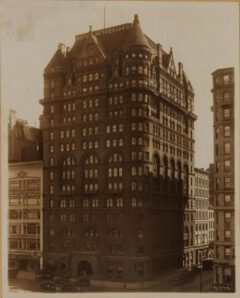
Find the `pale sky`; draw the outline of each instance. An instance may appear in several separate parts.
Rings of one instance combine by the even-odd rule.
[[[3,37],[3,43],[1,49],[2,75],[2,106],[6,112],[10,107],[17,111],[17,117],[28,120],[30,124],[34,123],[38,126],[38,118],[43,108],[38,102],[43,96],[43,72],[44,68],[50,60],[60,42],[70,46],[74,43],[75,35],[89,31],[89,24],[95,30],[103,28],[103,7],[106,6],[106,27],[132,22],[134,14],[138,13],[142,30],[153,40],[160,43],[167,53],[172,46],[176,66],[180,60],[183,64],[186,72],[195,90],[195,113],[198,117],[195,127],[195,166],[207,168],[209,163],[213,161],[213,142],[212,113],[210,109],[212,102],[212,79],[211,74],[216,68],[233,67],[238,67],[238,3],[172,2],[118,2],[50,1],[5,1],[5,5],[2,5],[3,15],[2,19]]]

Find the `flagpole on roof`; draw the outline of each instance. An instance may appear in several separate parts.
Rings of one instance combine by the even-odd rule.
[[[104,6],[104,29],[106,25],[106,11]]]

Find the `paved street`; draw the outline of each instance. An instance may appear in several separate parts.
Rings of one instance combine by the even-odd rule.
[[[159,283],[158,285],[151,287],[143,289],[143,291],[148,292],[211,292],[212,290],[212,271],[210,270],[208,271],[202,271],[200,277],[200,273],[192,273],[192,277],[191,277],[186,280],[185,281],[183,277],[178,276],[171,278],[170,279]]]
[[[190,272],[186,275],[179,274],[174,272],[167,274],[163,276],[152,286],[148,286],[147,284],[143,284],[141,288],[131,290],[127,289],[122,286],[116,289],[110,289],[105,287],[95,286],[90,286],[86,292],[211,292],[212,282],[212,271],[210,270],[208,271],[202,271],[200,277],[200,273]],[[39,281],[29,280],[11,279],[9,282],[10,290],[15,292],[30,291],[36,292],[39,291]]]

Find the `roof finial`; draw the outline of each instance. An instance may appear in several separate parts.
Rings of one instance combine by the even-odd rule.
[[[137,24],[139,23],[138,15],[136,13],[134,16],[134,22],[132,23]]]
[[[92,25],[90,25],[89,28],[89,32],[92,32]]]

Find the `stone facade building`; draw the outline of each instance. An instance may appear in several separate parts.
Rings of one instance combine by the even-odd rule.
[[[60,45],[44,71],[44,97],[40,102],[44,108],[41,118],[41,128],[43,132],[44,210],[43,225],[44,265],[60,275],[68,273],[72,276],[90,275],[96,279],[133,281],[152,279],[162,270],[181,267],[184,250],[193,245],[193,231],[190,226],[193,221],[194,181],[194,122],[196,118],[193,109],[194,93],[193,88],[184,71],[181,62],[176,69],[172,48],[168,53],[143,33],[136,15],[133,22],[99,30],[77,35],[72,49]],[[185,226],[188,226],[188,242],[184,243],[183,235]],[[184,214],[188,214],[190,221],[183,223]]]
[[[195,264],[201,264],[202,261],[208,257],[209,245],[209,176],[207,172],[203,169],[195,168],[195,212],[196,210],[195,217],[195,244],[194,242],[195,250]]]
[[[41,137],[41,131],[36,128],[28,126],[27,122],[16,118],[15,112],[11,110],[9,120],[9,211],[8,221],[9,229],[9,270],[20,271],[28,271],[33,272],[40,267],[41,260],[42,242],[42,191],[43,175]]]
[[[213,106],[212,108],[214,120],[214,164],[215,168],[214,175],[214,200],[215,222],[216,231],[215,238],[214,281],[214,289],[217,291],[234,291],[235,287],[235,238],[234,233],[235,229],[234,218],[235,218],[234,211],[234,68],[225,68],[219,69],[213,72],[213,87],[212,91],[213,95]]]

